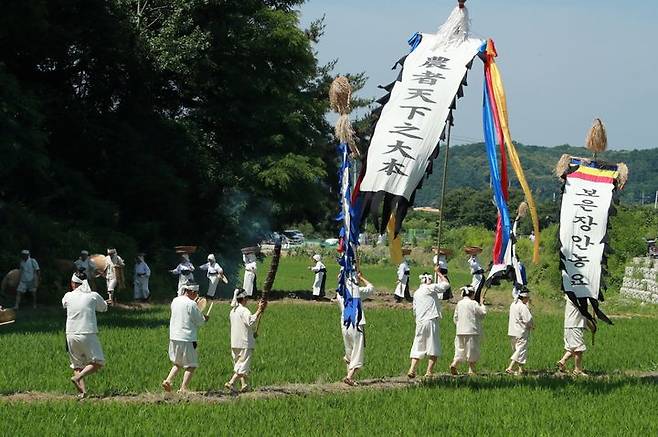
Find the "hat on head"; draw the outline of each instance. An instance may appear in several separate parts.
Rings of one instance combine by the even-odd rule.
[[[25,249],[21,251],[21,254],[24,255],[30,255],[30,251],[26,249]]]
[[[82,255],[89,255],[89,252],[87,250],[83,250],[79,253]]]
[[[312,259],[318,262],[321,261],[322,258],[320,254],[316,254],[314,255],[313,255]]]

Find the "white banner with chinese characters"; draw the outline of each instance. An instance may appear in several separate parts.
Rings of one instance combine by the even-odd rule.
[[[615,186],[614,181],[618,172],[592,168],[582,165],[567,174],[563,193],[560,218],[561,269],[564,292],[573,292],[577,298],[589,298],[598,299],[601,284],[602,264],[606,243],[608,218]]]
[[[431,156],[437,145],[450,113],[450,107],[458,92],[467,72],[467,68],[480,49],[482,41],[478,39],[469,39],[459,45],[435,48],[436,36],[429,34],[423,34],[421,43],[407,57],[404,63],[401,81],[395,83],[389,100],[384,106],[369,147],[367,159],[367,170],[361,185],[361,192],[385,192],[404,197],[409,200],[425,174]]]

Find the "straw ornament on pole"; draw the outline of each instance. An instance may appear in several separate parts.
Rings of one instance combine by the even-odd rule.
[[[356,157],[360,156],[360,152],[356,146],[354,137],[355,133],[349,120],[349,114],[351,111],[351,101],[352,89],[348,79],[344,76],[338,76],[332,83],[330,87],[329,94],[330,105],[331,109],[338,113],[339,117],[335,125],[335,134],[339,141],[348,145],[353,155]]]
[[[604,125],[600,119],[595,118],[592,126],[587,135],[585,143],[585,147],[593,153],[595,158],[598,153],[604,152],[607,148],[607,137]]]

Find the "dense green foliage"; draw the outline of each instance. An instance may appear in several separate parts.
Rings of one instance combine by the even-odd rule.
[[[560,184],[553,171],[562,154],[569,154],[573,156],[591,156],[590,152],[582,148],[567,146],[549,147],[529,146],[517,144],[517,148],[526,177],[536,199],[539,203],[553,200],[554,194],[559,201],[560,191]],[[625,162],[629,168],[629,180],[626,187],[620,194],[624,203],[640,204],[644,192],[644,203],[653,204],[655,193],[658,189],[658,149],[630,150],[609,150],[601,154],[599,158],[609,162]],[[489,182],[490,174],[484,143],[479,143],[455,147],[451,147],[449,161],[448,188],[452,190],[470,188],[477,191],[490,192]],[[441,171],[435,171],[424,183],[416,198],[416,205],[438,204],[441,182]],[[519,190],[520,186],[510,166],[509,171],[512,190]],[[433,168],[442,170],[445,154],[442,150]]]
[[[331,226],[334,204],[328,186],[335,185],[332,130],[324,115],[328,109],[327,93],[332,65],[318,65],[313,46],[323,32],[321,21],[301,30],[295,10],[304,0],[163,1],[129,0],[8,1],[0,18],[0,152],[3,156],[0,197],[0,222],[7,235],[0,236],[0,259],[4,270],[14,265],[18,249],[29,247],[46,267],[55,258],[73,258],[83,246],[97,252],[116,245],[129,260],[138,248],[153,254],[174,244],[200,244],[215,250],[253,243],[259,234],[302,220]],[[363,84],[363,76],[352,76],[356,90]]]

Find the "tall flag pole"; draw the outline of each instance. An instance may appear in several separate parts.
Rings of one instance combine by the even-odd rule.
[[[562,289],[565,294],[589,321],[593,332],[597,329],[595,316],[609,324],[613,324],[599,307],[599,303],[604,300],[604,291],[606,290],[607,258],[610,251],[610,244],[608,232],[610,227],[609,216],[615,214],[616,193],[623,188],[628,178],[628,167],[623,163],[610,163],[597,159],[597,155],[607,148],[607,137],[602,121],[596,118],[586,140],[586,147],[595,154],[593,158],[585,158],[563,155],[556,166],[555,174],[562,179],[562,197],[560,215],[559,241],[560,269],[562,276]],[[591,304],[594,314],[589,313],[588,304]]]

